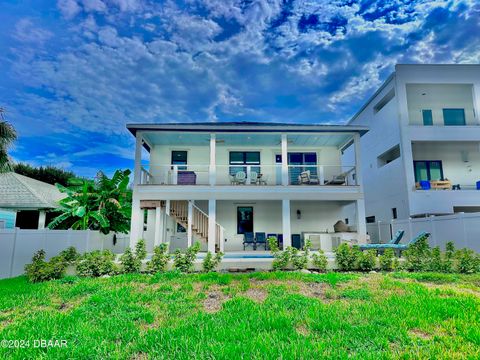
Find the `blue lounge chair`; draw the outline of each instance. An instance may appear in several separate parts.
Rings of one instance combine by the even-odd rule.
[[[255,251],[256,248],[256,245],[255,240],[253,234],[253,232],[245,232],[244,235],[243,247],[245,251],[246,246],[251,245]]]
[[[417,242],[422,238],[426,236],[428,238],[431,234],[426,232],[420,232],[415,238],[411,239],[408,243],[404,244],[369,244],[372,245],[377,245],[366,248],[364,248],[365,245],[360,246],[360,249],[363,250],[371,249],[378,250],[392,249],[401,253],[401,251],[406,250],[411,246]]]
[[[384,244],[366,244],[360,245],[360,249],[363,250],[374,249],[378,248],[378,245],[392,245],[399,244],[404,235],[405,231],[403,230],[398,230],[393,237],[388,243]]]
[[[267,245],[265,232],[256,232],[255,235],[255,245],[262,244],[264,245],[266,251]]]

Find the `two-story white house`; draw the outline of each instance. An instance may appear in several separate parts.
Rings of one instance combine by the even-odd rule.
[[[197,240],[203,244],[203,250],[229,252],[265,250],[264,238],[275,235],[282,246],[300,246],[304,240],[311,239],[314,249],[331,250],[342,241],[366,242],[366,230],[362,178],[358,176],[360,167],[360,139],[367,131],[367,127],[359,126],[274,124],[269,123],[184,123],[180,124],[130,124],[126,126],[136,139],[131,236],[131,246],[142,238],[146,240],[148,252],[158,243],[169,242],[171,250],[188,247]],[[352,148],[354,155],[349,164],[342,160],[342,150],[347,147]],[[347,220],[349,228],[334,232],[334,225],[340,220]],[[348,219],[342,218],[346,205],[355,208],[354,215]]]
[[[435,214],[448,214],[458,212],[480,212],[480,65],[397,65],[394,72],[350,121],[349,125],[368,126],[369,132],[361,138],[363,183],[365,194],[367,222],[386,221]]]

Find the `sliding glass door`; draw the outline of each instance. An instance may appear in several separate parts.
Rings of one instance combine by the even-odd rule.
[[[416,182],[425,181],[433,181],[440,180],[444,179],[443,174],[443,169],[441,161],[414,161],[414,165],[415,179]]]
[[[290,184],[299,184],[298,178],[301,172],[309,170],[311,175],[317,177],[317,154],[313,152],[306,153],[298,152],[288,153],[288,164],[293,166],[289,167],[289,176]]]

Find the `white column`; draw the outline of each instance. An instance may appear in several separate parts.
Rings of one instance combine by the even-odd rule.
[[[356,184],[361,187],[359,188],[363,191],[363,181],[362,174],[361,159],[360,138],[360,134],[356,133],[354,136],[354,140],[355,160],[355,172]]]
[[[324,185],[325,183],[324,167],[325,166],[321,165],[319,167],[319,175],[318,173],[319,179],[319,183],[320,185]]]
[[[356,201],[356,213],[357,217],[356,221],[357,229],[357,233],[359,236],[359,243],[365,243],[366,241],[366,236],[367,232],[366,228],[365,211],[365,203],[364,199],[359,199],[357,200]]]
[[[286,247],[291,246],[291,226],[290,205],[290,200],[284,200],[286,199],[282,200],[282,221],[283,243],[283,249],[286,249]]]
[[[140,200],[134,196],[132,203],[131,227],[130,230],[130,246],[133,248],[136,244],[143,236],[143,230],[144,220],[143,211],[140,207]]]
[[[209,200],[208,209],[208,246],[207,248],[209,252],[214,253],[215,253],[216,233],[216,200]]]
[[[288,144],[287,137],[286,133],[281,135],[282,165],[282,185],[288,185]]]
[[[247,165],[246,180],[246,185],[251,185],[251,166],[249,165]]]
[[[44,210],[39,210],[38,228],[39,229],[44,229],[45,227],[46,215],[46,211]]]
[[[211,185],[215,185],[216,181],[216,134],[211,133],[210,138],[210,155],[209,176],[209,184]]]
[[[135,153],[134,174],[134,185],[140,184],[141,182],[141,167],[142,145],[142,133],[138,131],[137,130],[136,136]]]
[[[172,183],[173,185],[177,185],[178,181],[178,165],[173,165]]]
[[[188,201],[188,214],[187,219],[188,217],[187,232],[187,245],[188,247],[192,246],[193,242],[192,224],[193,218],[193,205],[192,201]]]
[[[163,234],[163,216],[164,210],[160,207],[156,207],[155,218],[155,231],[154,242],[154,246],[158,246],[162,242]]]
[[[225,241],[224,232],[224,228],[222,227],[220,227],[220,237],[219,241],[220,247],[219,245],[220,249],[220,252],[224,253],[224,247]]]

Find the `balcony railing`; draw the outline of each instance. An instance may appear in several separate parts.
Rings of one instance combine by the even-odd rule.
[[[306,186],[310,185],[317,186],[356,186],[355,166],[329,165],[290,165],[284,170],[281,164],[277,165],[218,165],[212,168],[208,165],[160,165],[150,166],[149,169],[142,168],[141,184],[164,185],[221,185],[244,186],[262,186],[301,185]]]

